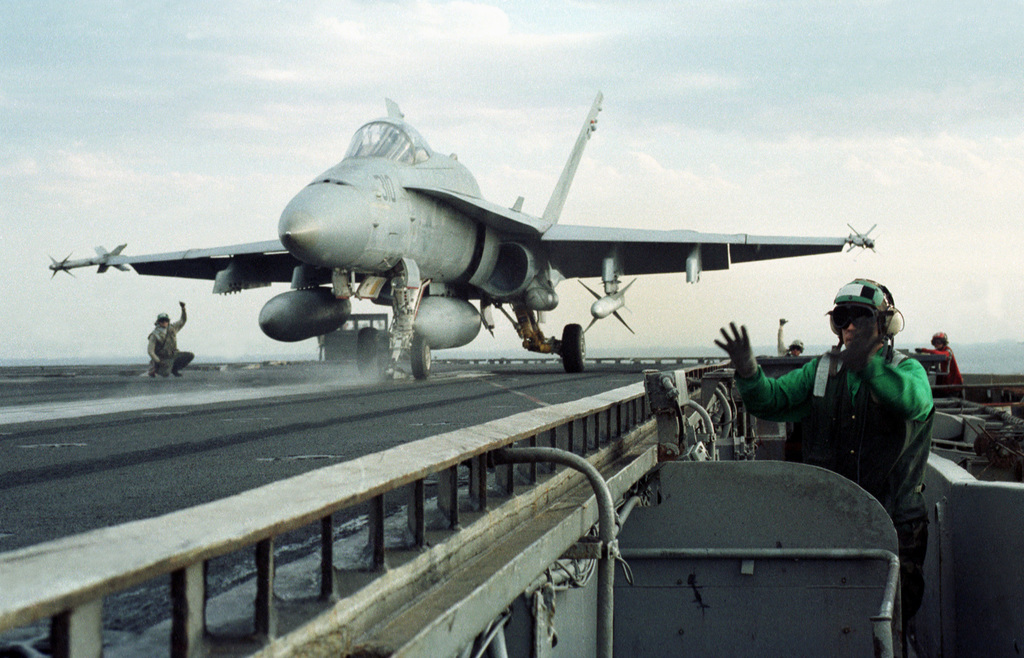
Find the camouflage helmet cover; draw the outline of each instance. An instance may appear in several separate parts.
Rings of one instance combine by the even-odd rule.
[[[855,279],[841,288],[836,295],[834,304],[859,304],[880,311],[886,311],[892,309],[892,302],[880,284],[867,279]]]
[[[854,280],[840,288],[835,298],[835,305],[853,305],[873,309],[879,322],[879,331],[889,337],[894,336],[902,330],[904,326],[903,316],[896,308],[891,294],[886,287],[874,281],[862,278]],[[837,327],[832,316],[832,311],[829,311],[831,329],[836,335],[841,337],[841,328]]]

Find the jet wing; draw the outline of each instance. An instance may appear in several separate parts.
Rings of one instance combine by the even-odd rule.
[[[701,270],[724,270],[736,263],[828,253],[841,251],[849,242],[849,238],[832,238],[757,236],[746,234],[716,234],[685,230],[668,231],[577,226],[558,224],[546,231],[541,238],[554,266],[567,278],[598,277],[602,275],[602,260],[614,250],[624,273],[631,275],[686,272],[688,259],[698,246]]]
[[[206,249],[194,249],[182,251],[134,256],[120,256],[120,248],[114,253],[71,263],[66,260],[62,263],[56,262],[50,268],[56,271],[98,264],[102,272],[111,267],[121,269],[128,264],[141,275],[148,275],[215,280],[214,293],[236,292],[245,289],[268,286],[275,282],[291,282],[294,268],[302,263],[288,253],[278,239],[266,241]],[[330,278],[325,274],[325,281]]]
[[[551,223],[519,211],[460,193],[441,188],[405,185],[405,189],[425,195],[448,204],[461,213],[502,232],[517,235],[527,235],[536,237],[551,227]]]

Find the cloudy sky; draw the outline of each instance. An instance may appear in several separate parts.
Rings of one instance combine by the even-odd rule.
[[[605,93],[604,108],[562,216],[562,223],[785,235],[841,236],[876,225],[877,251],[742,265],[687,286],[683,276],[645,276],[631,289],[626,313],[636,338],[609,319],[588,332],[588,348],[651,351],[664,346],[707,347],[729,319],[748,324],[757,344],[772,345],[779,316],[789,318],[788,336],[823,345],[832,341],[824,315],[840,285],[860,275],[887,283],[907,320],[901,345],[925,344],[935,330],[945,330],[955,343],[1024,339],[1024,279],[1020,271],[1024,224],[1024,4],[1021,0],[968,3],[862,1],[434,2],[91,2],[4,2],[0,36],[0,364],[22,359],[144,358],[145,340],[156,314],[188,301],[191,319],[179,342],[205,359],[316,353],[309,344],[287,346],[264,337],[255,323],[260,307],[284,286],[227,296],[211,295],[212,283],[86,270],[50,278],[49,257],[88,257],[96,244],[137,254],[273,239],[281,209],[302,186],[340,159],[354,130],[385,113],[383,98],[392,97],[436,151],[453,152],[476,174],[485,198],[507,205],[523,194],[526,211],[540,215],[596,91]],[[558,288],[562,301],[545,328],[557,334],[564,323],[589,321],[589,294],[570,280]],[[518,342],[505,322],[494,340],[484,333],[471,348],[508,347]]]

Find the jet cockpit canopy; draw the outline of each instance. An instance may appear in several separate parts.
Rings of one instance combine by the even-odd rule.
[[[408,164],[418,164],[430,158],[432,151],[423,138],[411,126],[389,120],[378,120],[365,125],[356,132],[344,158],[378,157]]]

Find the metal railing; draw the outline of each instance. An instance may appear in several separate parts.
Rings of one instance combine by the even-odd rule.
[[[588,355],[586,359],[587,363],[598,364],[643,365],[658,365],[705,366],[713,365],[717,367],[727,366],[729,362],[720,356],[615,356],[596,357]],[[434,364],[452,364],[456,365],[467,364],[532,364],[536,363],[551,364],[558,364],[557,360],[547,357],[532,356],[528,354],[521,356],[439,357],[434,357]]]
[[[425,511],[426,481],[436,479],[437,509],[443,514],[443,530],[456,537],[464,526],[459,511],[488,509],[488,470],[501,496],[513,496],[517,479],[534,485],[543,475],[537,465],[494,464],[491,453],[509,446],[552,447],[583,455],[614,444],[650,419],[642,383],[581,400],[560,404],[428,438],[281,481],[236,496],[162,516],[98,530],[0,554],[0,633],[50,618],[52,656],[100,655],[103,646],[102,603],[105,597],[170,573],[171,620],[170,647],[172,656],[198,656],[211,642],[205,611],[207,563],[214,558],[247,548],[255,551],[256,595],[249,651],[256,651],[278,633],[278,601],[274,595],[274,541],[285,533],[317,523],[320,528],[319,598],[323,603],[313,618],[353,592],[343,592],[333,557],[333,513],[360,505],[368,505],[370,573],[384,574],[388,547],[384,542],[385,495],[404,489],[408,506],[408,530],[413,545],[401,550],[424,551],[429,527]],[[365,593],[350,605],[371,605],[365,577],[356,591]],[[468,485],[460,487],[460,473],[468,471]]]

